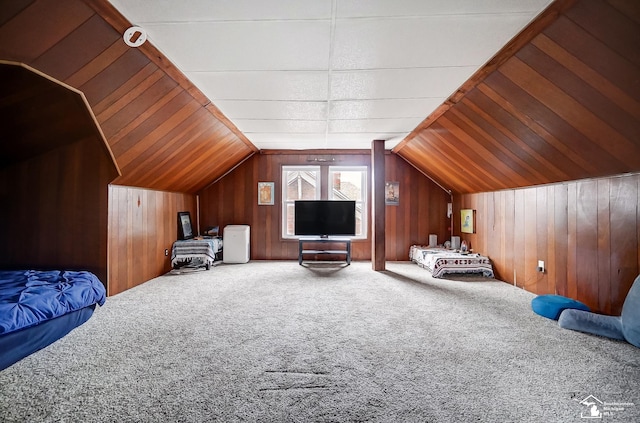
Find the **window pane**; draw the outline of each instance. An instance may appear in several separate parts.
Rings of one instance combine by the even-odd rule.
[[[310,200],[319,199],[320,195],[320,167],[316,166],[283,166],[282,171],[282,180],[285,181],[286,189],[283,189],[282,216],[282,227],[283,237],[294,237],[295,221],[295,200]]]
[[[351,171],[340,170],[336,171],[333,171],[331,177],[332,184],[331,199],[340,200],[350,200],[361,201],[363,198],[363,180],[362,171]]]
[[[286,206],[286,230],[285,234],[290,236],[294,235],[294,203],[287,203]]]
[[[363,226],[364,222],[363,219],[362,208],[363,204],[361,203],[356,203],[356,236],[362,236],[363,234]]]
[[[367,166],[347,166],[343,167],[333,166],[329,168],[329,180],[330,186],[329,195],[329,199],[334,200],[352,200],[356,201],[356,237],[367,237],[367,205],[366,201],[367,197]]]
[[[286,200],[290,201],[308,199],[317,199],[317,191],[319,184],[319,174],[315,171],[305,171],[295,170],[293,171],[286,171],[282,172],[287,176],[282,179],[287,181]]]

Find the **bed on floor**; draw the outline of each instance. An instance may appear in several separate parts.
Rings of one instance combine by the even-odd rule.
[[[467,273],[480,274],[486,277],[494,277],[493,267],[489,258],[480,254],[468,253],[464,254],[453,250],[413,245],[410,249],[410,260],[431,272],[434,278],[440,278],[448,274],[469,274]]]
[[[223,242],[220,237],[214,237],[212,238],[196,238],[184,240],[179,240],[174,242],[172,247],[171,262],[173,268],[178,269],[182,267],[204,267],[208,269],[213,265],[216,260],[221,260],[220,255],[222,250]]]
[[[87,321],[91,316],[97,304],[101,306],[106,302],[106,291],[103,284],[93,273],[86,271],[56,270],[43,271],[33,270],[15,270],[11,271],[0,271],[0,370],[5,369],[25,357],[53,343]]]

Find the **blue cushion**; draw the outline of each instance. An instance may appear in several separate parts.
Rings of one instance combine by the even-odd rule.
[[[535,313],[553,320],[558,320],[559,317],[562,311],[566,309],[575,309],[587,311],[590,311],[589,307],[579,301],[562,296],[549,294],[550,295],[540,295],[533,299],[531,303],[532,309]]]
[[[621,316],[610,316],[576,310],[568,310],[562,311],[559,320],[560,327],[606,337],[619,340],[625,340],[635,346],[640,348],[640,274],[635,280],[631,288],[626,297],[622,310]]]
[[[622,330],[626,341],[635,346],[640,348],[640,275],[638,275],[626,297],[623,307],[621,315]]]

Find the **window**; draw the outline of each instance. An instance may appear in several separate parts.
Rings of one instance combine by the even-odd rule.
[[[282,205],[283,233],[283,238],[290,238],[294,237],[294,204],[295,200],[313,200],[321,198],[320,171],[320,166],[283,166],[282,171],[282,178],[284,189],[282,189],[283,197]]]
[[[354,200],[356,203],[356,238],[367,238],[367,166],[348,166],[340,167],[336,166],[334,167],[329,167],[329,193],[328,198],[331,200]]]
[[[282,166],[282,180],[284,186],[282,190],[282,238],[295,238],[294,229],[294,201],[299,200],[314,200],[318,199],[341,200],[352,200],[356,202],[356,238],[367,238],[367,178],[368,168],[364,166]],[[325,190],[321,185],[321,177],[323,175],[329,183]]]

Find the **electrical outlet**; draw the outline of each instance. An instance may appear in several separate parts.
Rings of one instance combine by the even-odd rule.
[[[546,272],[545,271],[545,265],[543,260],[538,260],[538,265],[537,270],[542,273]]]

